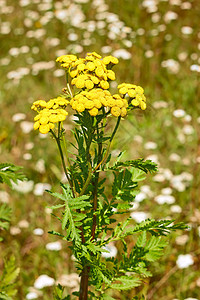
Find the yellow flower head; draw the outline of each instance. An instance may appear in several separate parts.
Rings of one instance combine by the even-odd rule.
[[[47,104],[45,100],[39,100],[35,101],[31,107],[31,109],[37,111],[46,107]]]
[[[61,66],[67,69],[71,79],[71,85],[79,89],[78,94],[77,94],[71,98],[70,102],[64,98],[60,97],[48,101],[40,100],[34,102],[32,108],[38,112],[43,111],[43,116],[38,118],[36,115],[34,127],[40,130],[40,126],[45,125],[49,125],[49,128],[57,122],[62,121],[66,116],[61,113],[55,113],[55,111],[65,108],[69,102],[70,106],[79,113],[81,113],[87,110],[91,116],[96,116],[98,113],[103,111],[117,117],[125,117],[128,110],[138,107],[145,111],[146,107],[146,99],[144,95],[144,91],[142,87],[133,84],[125,83],[118,85],[119,94],[112,95],[109,91],[110,81],[116,79],[115,73],[111,68],[119,62],[117,58],[111,55],[102,58],[97,52],[86,53],[88,54],[83,58],[79,58],[75,55],[64,55],[57,58],[57,61],[61,63]],[[47,131],[48,126],[44,127]]]
[[[56,60],[56,62],[60,62],[62,67],[66,68],[67,69],[72,66],[73,66],[75,61],[77,60],[77,56],[75,55],[63,55],[59,57]]]
[[[58,57],[56,61],[60,62],[62,67],[68,69],[68,73],[72,79],[70,83],[80,89],[88,89],[88,90],[99,87],[105,89],[109,89],[109,81],[115,80],[115,73],[109,69],[114,64],[118,63],[118,59],[112,56],[108,56],[102,59],[100,55],[95,52],[87,53],[87,56],[84,58],[78,58],[74,55],[63,55]]]
[[[65,120],[68,113],[64,108],[66,108],[66,107],[70,102],[64,98],[59,96],[59,97],[52,99],[51,99],[47,102],[43,100],[38,100],[33,103],[32,108],[32,109],[37,111],[38,115],[35,116],[34,121],[35,121],[34,126],[34,130],[39,129],[40,133],[46,134],[47,133],[52,129],[55,127],[55,123],[61,122]]]
[[[107,56],[103,58],[103,62],[106,66],[107,65],[111,63],[114,64],[118,64],[118,62],[119,62],[117,58],[110,55],[111,56]]]
[[[87,53],[87,56],[92,56],[96,58],[101,59],[101,55],[100,55],[95,52],[91,52],[93,53]]]
[[[139,86],[132,84],[123,83],[119,85],[118,84],[119,93],[123,95],[123,98],[126,94],[129,98],[129,101],[128,101],[132,106],[131,108],[135,107],[139,107],[143,110],[147,109],[146,108],[146,98],[144,95],[144,89],[140,86]]]

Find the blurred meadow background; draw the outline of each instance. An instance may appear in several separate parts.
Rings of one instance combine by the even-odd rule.
[[[65,243],[48,234],[48,230],[55,229],[58,224],[51,216],[49,206],[56,202],[44,190],[49,189],[59,190],[59,182],[63,177],[61,166],[56,147],[49,135],[42,135],[33,131],[33,122],[34,114],[30,109],[32,102],[38,99],[48,100],[60,94],[65,84],[65,73],[54,60],[59,56],[65,54],[75,54],[81,57],[88,52],[95,51],[103,56],[111,54],[119,58],[120,62],[115,68],[117,82],[112,82],[112,93],[117,89],[117,83],[126,82],[134,83],[143,87],[147,98],[147,109],[144,113],[136,110],[123,121],[114,143],[112,154],[115,158],[122,149],[125,159],[143,158],[152,160],[159,164],[159,172],[154,175],[149,175],[136,198],[129,215],[137,222],[150,217],[157,219],[163,218],[186,222],[189,226],[188,230],[174,233],[169,239],[169,245],[162,259],[152,265],[151,270],[154,274],[137,292],[146,295],[147,299],[164,300],[200,299],[200,135],[200,87],[199,83],[200,69],[200,5],[199,0],[74,0],[55,1],[51,0],[0,0],[0,83],[0,162],[9,162],[23,167],[23,172],[29,180],[14,186],[13,190],[3,184],[0,185],[0,202],[7,203],[13,210],[11,226],[8,232],[1,232],[5,240],[0,245],[0,273],[3,268],[3,259],[13,254],[20,269],[17,285],[18,292],[14,299],[52,299],[53,284],[60,282],[69,293],[78,289],[79,279],[70,253]],[[112,294],[117,299],[131,299],[136,295],[134,291]],[[74,121],[70,117],[65,129],[70,139]],[[118,245],[111,245],[112,250],[116,254]],[[46,281],[48,286],[43,288],[42,274]]]

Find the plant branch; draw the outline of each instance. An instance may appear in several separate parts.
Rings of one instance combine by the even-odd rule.
[[[111,143],[116,133],[120,123],[121,117],[122,116],[118,117],[118,119],[112,134],[106,150],[106,152],[102,160],[98,163],[96,167],[94,168],[93,173],[97,171],[99,169],[100,165],[102,165],[107,158],[108,154],[110,149]]]
[[[99,176],[99,172],[97,172],[95,174],[94,184],[93,182],[94,187],[93,196],[93,221],[92,228],[91,232],[92,240],[95,239],[96,223],[97,215],[96,217],[96,212],[98,203],[97,199],[98,187]],[[98,155],[97,164],[99,164],[102,159],[102,142],[101,142],[99,143],[98,144]],[[99,134],[98,123],[97,125],[97,134],[99,138]],[[98,171],[98,169],[96,170]]]
[[[73,189],[73,185],[67,170],[65,162],[63,153],[60,141],[60,135],[59,137],[60,131],[60,123],[59,121],[58,130],[58,138],[52,129],[51,132],[57,143],[57,144],[59,151],[60,155],[63,168],[64,172],[69,183],[72,191],[73,197],[75,198],[74,190]]]
[[[88,298],[88,286],[89,276],[89,272],[90,268],[87,266],[85,266],[82,271],[81,275],[80,290],[79,300],[87,300]]]
[[[64,149],[66,158],[67,160],[67,162],[69,166],[70,174],[72,174],[72,168],[69,158],[67,149],[66,145],[66,141],[63,134],[62,135],[61,137]],[[75,195],[75,191],[76,193],[74,185],[73,177],[70,178],[71,182],[72,193]]]

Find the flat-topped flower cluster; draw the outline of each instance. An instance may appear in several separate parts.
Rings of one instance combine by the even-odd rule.
[[[47,133],[55,127],[55,123],[61,122],[65,120],[68,113],[65,109],[66,107],[69,103],[69,101],[62,97],[56,97],[58,98],[51,99],[47,102],[43,100],[38,100],[34,102],[31,108],[32,109],[38,112],[38,114],[34,119],[35,123],[34,124],[34,130],[39,129],[40,133],[46,134]]]
[[[58,57],[56,61],[61,63],[61,65],[66,71],[68,84],[65,90],[65,95],[52,99],[47,102],[43,100],[38,100],[34,102],[31,108],[39,113],[34,119],[35,122],[34,129],[38,129],[42,133],[47,133],[54,128],[56,123],[63,122],[68,114],[66,110],[67,105],[69,105],[78,113],[82,113],[86,110],[93,117],[97,116],[100,113],[104,113],[105,116],[112,115],[116,117],[125,117],[128,111],[134,108],[138,107],[145,111],[146,107],[146,99],[143,88],[133,84],[123,83],[118,86],[119,94],[112,95],[109,90],[110,85],[110,81],[117,79],[114,72],[112,69],[114,65],[118,64],[118,59],[110,55],[103,58],[95,52],[87,53],[86,58],[79,58],[75,55],[65,55]]]

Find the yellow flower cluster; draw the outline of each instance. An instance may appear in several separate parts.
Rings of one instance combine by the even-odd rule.
[[[118,84],[119,93],[123,95],[123,96],[127,96],[126,95],[130,97],[130,103],[135,107],[139,107],[143,110],[147,109],[146,108],[146,98],[144,95],[144,90],[142,87],[132,84],[123,83],[119,85]]]
[[[91,116],[96,116],[101,108],[104,107],[108,109],[110,109],[111,114],[114,116],[118,117],[120,116],[125,117],[127,113],[127,111],[128,103],[126,99],[121,98],[119,94],[111,95],[111,94],[108,90],[104,90],[100,88],[96,88],[88,91],[83,91],[78,94],[71,99],[70,104],[74,110],[78,112],[82,112],[87,109]]]
[[[112,56],[107,56],[102,59],[100,55],[95,52],[87,53],[87,56],[84,58],[78,58],[74,55],[65,55],[58,57],[56,61],[61,62],[61,66],[69,70],[69,74],[72,79],[71,84],[76,86],[78,88],[82,89],[84,88],[88,90],[99,87],[106,90],[109,89],[109,80],[115,80],[115,74],[110,68],[114,65],[118,63],[118,59]]]
[[[123,83],[118,86],[119,94],[110,95],[109,89],[109,80],[115,80],[115,74],[111,69],[114,65],[118,63],[118,59],[110,55],[103,58],[95,52],[87,53],[86,58],[79,58],[75,55],[64,55],[57,58],[57,61],[61,63],[61,66],[65,68],[72,79],[70,83],[81,90],[77,94],[73,96],[70,90],[71,100],[69,101],[61,96],[51,99],[47,102],[43,100],[38,100],[33,103],[31,109],[35,110],[38,114],[34,119],[34,130],[38,129],[43,134],[47,133],[55,127],[55,123],[61,122],[65,120],[68,113],[65,109],[68,104],[79,113],[81,113],[87,110],[91,116],[97,116],[101,109],[106,112],[106,115],[110,113],[116,117],[125,117],[127,114],[127,110],[131,109],[134,107],[139,107],[144,111],[146,108],[146,98],[144,95],[144,91],[142,87],[132,84]]]
[[[45,134],[55,127],[55,123],[61,122],[65,120],[68,113],[64,108],[69,104],[69,101],[62,97],[56,97],[58,98],[51,99],[47,102],[43,100],[38,100],[34,102],[31,108],[32,109],[38,112],[38,114],[34,119],[35,123],[34,124],[34,130],[39,129],[40,133]]]
[[[47,102],[44,100],[39,100],[35,101],[31,107],[31,109],[36,111],[40,111],[40,110],[45,108],[50,109],[65,108],[69,103],[70,102],[66,99],[60,96],[59,96],[56,98],[51,99]]]

